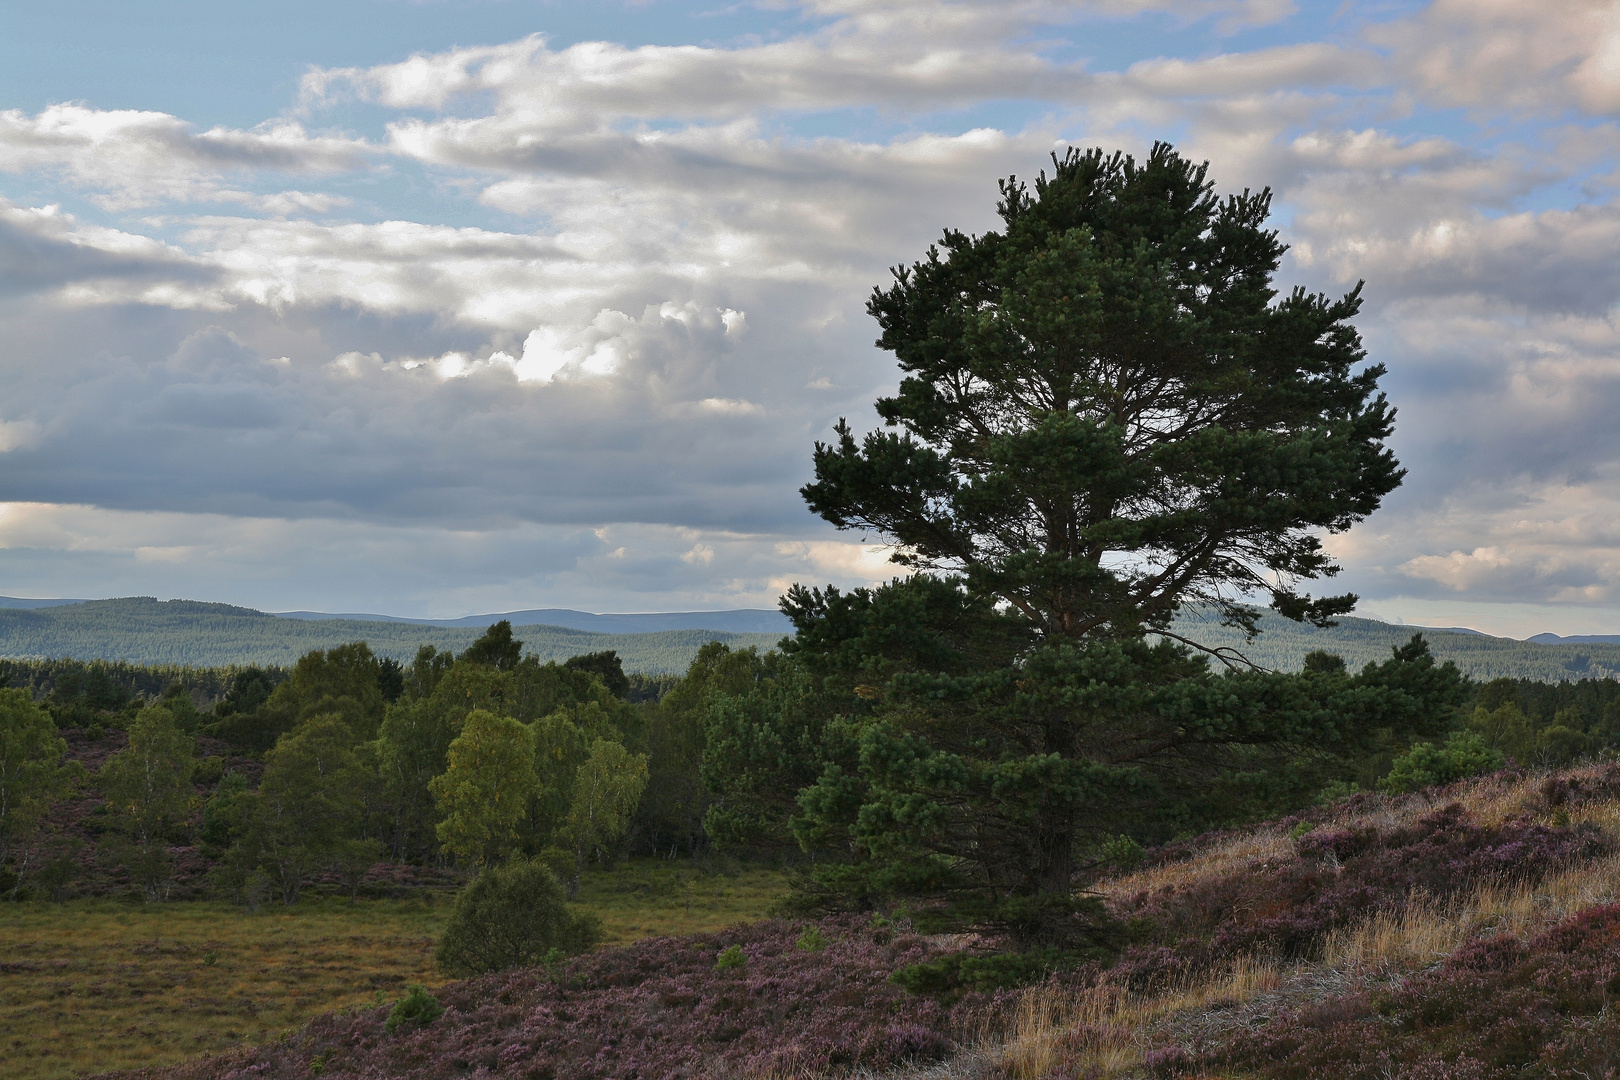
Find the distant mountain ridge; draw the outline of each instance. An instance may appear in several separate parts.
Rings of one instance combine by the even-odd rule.
[[[601,633],[645,633],[675,630],[712,630],[736,633],[792,633],[792,625],[780,611],[765,609],[736,609],[709,611],[598,614],[570,609],[546,608],[467,616],[456,619],[428,619],[372,614],[335,614],[307,611],[273,612],[276,617],[314,621],[343,620],[411,623],[417,625],[451,627],[486,627],[504,619],[515,625],[545,625]]]
[[[1620,635],[1584,635],[1562,636],[1550,633],[1540,633],[1524,640],[1539,644],[1620,644]]]
[[[237,665],[289,665],[305,652],[365,640],[375,653],[408,662],[422,645],[461,652],[482,634],[487,624],[440,626],[401,621],[286,618],[235,605],[137,597],[25,608],[0,608],[0,657],[126,660],[133,663],[211,667]],[[548,625],[517,625],[514,630],[529,652],[544,660],[563,660],[572,656],[611,649],[617,651],[627,670],[659,675],[684,672],[700,647],[711,640],[735,647],[770,649],[784,636],[780,633],[750,633],[703,629],[675,629],[638,633],[602,633]]]
[[[376,653],[408,661],[421,645],[462,651],[494,621],[509,618],[527,650],[544,660],[562,660],[582,653],[616,649],[628,670],[654,674],[683,672],[704,642],[721,641],[733,647],[773,648],[788,632],[784,616],[763,610],[599,615],[567,609],[535,609],[450,620],[411,620],[394,617],[355,618],[311,612],[274,614],[227,604],[145,598],[67,602],[0,599],[0,658],[64,657],[197,666],[288,665],[307,652],[364,639]],[[1434,628],[1349,617],[1328,630],[1292,623],[1271,613],[1261,617],[1262,634],[1254,640],[1194,610],[1177,621],[1176,632],[1209,648],[1232,649],[1263,669],[1298,670],[1309,652],[1320,649],[1342,656],[1353,669],[1389,657],[1391,648],[1422,632],[1438,660],[1454,662],[1469,677],[1480,680],[1504,677],[1556,681],[1587,678],[1620,678],[1620,640],[1591,637],[1521,642],[1461,628]],[[778,628],[767,632],[726,628],[771,625]]]

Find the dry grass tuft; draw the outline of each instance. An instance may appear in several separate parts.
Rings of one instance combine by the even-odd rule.
[[[1236,1027],[1261,1023],[1276,1011],[1429,967],[1478,934],[1508,933],[1526,939],[1586,908],[1620,900],[1620,854],[1565,870],[1533,886],[1490,882],[1443,902],[1415,894],[1404,911],[1383,913],[1329,936],[1316,962],[1285,962],[1275,957],[1249,956],[1153,992],[1139,994],[1106,984],[1079,991],[1050,984],[1025,992],[1011,1020],[1010,1031],[993,1050],[1000,1076],[1043,1078],[1061,1063],[1069,1070],[1102,1077],[1141,1075],[1145,1054],[1152,1048],[1213,1038]],[[1385,830],[1410,823],[1449,803],[1459,802],[1484,826],[1526,817],[1545,824],[1590,824],[1620,843],[1620,800],[1583,803],[1558,809],[1547,806],[1541,790],[1550,773],[1541,770],[1514,777],[1494,776],[1463,782],[1437,792],[1365,799],[1355,808],[1343,807],[1321,824],[1329,828],[1372,826]],[[1107,901],[1118,902],[1144,891],[1179,889],[1290,858],[1294,843],[1285,829],[1270,825],[1241,835],[1220,837],[1184,860],[1115,877],[1095,890]],[[1557,774],[1590,786],[1602,778],[1607,767],[1599,763]]]

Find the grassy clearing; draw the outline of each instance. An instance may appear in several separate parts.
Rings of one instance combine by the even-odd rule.
[[[136,906],[103,901],[0,905],[0,1069],[9,1080],[51,1080],[113,1069],[160,1065],[246,1043],[266,1042],[320,1013],[397,997],[414,981],[432,986],[441,981],[431,966],[434,943],[450,910],[448,895],[425,900],[379,901],[316,900],[249,913],[235,906],[207,902]],[[785,885],[780,874],[751,869],[727,876],[705,875],[689,866],[647,860],[584,874],[578,901],[601,915],[608,943],[709,929],[760,917]]]

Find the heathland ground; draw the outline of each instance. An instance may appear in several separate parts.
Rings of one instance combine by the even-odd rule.
[[[139,905],[102,900],[0,905],[0,1057],[7,1080],[52,1080],[108,1070],[162,1065],[243,1045],[270,1042],[319,1014],[396,999],[414,982],[434,988],[445,980],[433,968],[433,947],[449,912],[451,893],[426,890],[416,899],[373,900],[317,899],[293,905],[267,904],[255,913],[230,903],[198,902]],[[577,902],[603,919],[605,941],[612,946],[654,935],[694,933],[760,917],[786,886],[781,874],[759,868],[701,867],[691,862],[643,859],[583,873]]]

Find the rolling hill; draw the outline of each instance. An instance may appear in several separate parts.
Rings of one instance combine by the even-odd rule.
[[[1507,677],[1551,682],[1585,678],[1614,678],[1620,675],[1620,642],[1593,641],[1546,643],[1495,637],[1469,630],[1428,628],[1349,617],[1340,619],[1336,628],[1319,629],[1267,614],[1260,621],[1262,635],[1248,643],[1241,632],[1192,613],[1177,621],[1176,631],[1206,646],[1235,649],[1259,666],[1280,670],[1299,670],[1308,651],[1321,650],[1342,656],[1352,668],[1389,658],[1392,647],[1406,643],[1414,633],[1422,633],[1439,660],[1452,660],[1465,675],[1478,680]]]
[[[482,634],[486,624],[442,626],[402,622],[330,618],[317,620],[285,618],[238,606],[181,600],[161,601],[148,597],[92,601],[32,609],[0,609],[0,656],[14,658],[64,657],[197,666],[249,665],[288,665],[306,652],[364,639],[377,654],[408,661],[423,643],[459,652]],[[528,650],[543,660],[560,660],[583,653],[615,649],[627,670],[655,674],[683,672],[701,645],[715,639],[737,647],[773,647],[782,634],[678,629],[647,633],[599,633],[547,625],[523,625],[515,628]]]
[[[201,666],[241,664],[286,665],[310,650],[365,639],[378,654],[408,660],[423,643],[450,650],[463,649],[497,618],[510,618],[528,649],[545,661],[606,649],[618,650],[627,670],[655,674],[683,672],[701,644],[715,639],[737,647],[772,648],[783,635],[779,613],[750,610],[602,616],[565,609],[540,609],[452,620],[407,620],[385,616],[352,617],[311,612],[272,614],[233,605],[147,598],[69,602],[21,601],[49,605],[30,608],[0,606],[0,658],[62,657]],[[1254,641],[1195,612],[1177,621],[1177,632],[1208,647],[1234,649],[1262,668],[1297,671],[1309,651],[1323,650],[1343,656],[1353,668],[1389,657],[1391,649],[1421,630],[1439,659],[1452,661],[1472,679],[1527,678],[1543,681],[1620,677],[1620,642],[1598,638],[1518,641],[1459,628],[1425,628],[1347,617],[1332,629],[1314,629],[1270,615],[1261,618],[1262,634]]]

